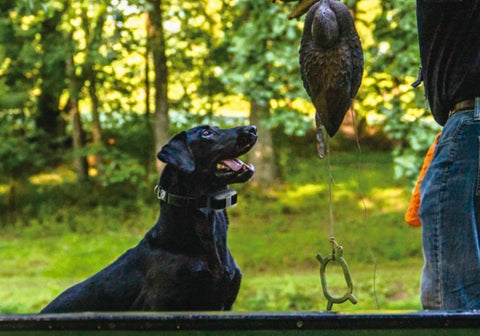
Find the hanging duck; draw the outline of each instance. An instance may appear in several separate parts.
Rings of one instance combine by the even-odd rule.
[[[330,137],[335,135],[360,86],[363,73],[363,54],[360,41],[351,15],[347,7],[337,0],[321,0],[311,5],[314,0],[302,0],[295,8],[289,17],[298,17],[308,10],[305,21],[300,50],[300,58],[301,74],[304,87],[309,95],[316,110],[317,145],[320,158],[325,157],[325,146],[323,129],[325,128]]]

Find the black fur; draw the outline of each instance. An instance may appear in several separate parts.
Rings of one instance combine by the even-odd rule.
[[[180,207],[160,202],[160,215],[156,224],[135,247],[127,251],[114,262],[98,273],[65,291],[43,309],[41,313],[56,313],[86,311],[153,311],[206,310],[229,310],[237,296],[241,280],[241,273],[227,246],[228,217],[225,210],[217,211],[207,208]],[[255,126],[224,129],[200,126],[175,135],[158,154],[158,158],[167,164],[161,176],[159,185],[169,193],[186,197],[199,197],[216,191],[232,183],[245,182],[253,176],[253,167],[244,164],[239,171],[226,169],[218,170],[216,165],[223,160],[236,158],[252,148],[257,138]]]

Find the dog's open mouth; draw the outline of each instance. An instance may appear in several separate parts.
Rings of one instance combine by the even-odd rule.
[[[237,158],[236,159],[232,159],[220,161],[217,165],[217,171],[226,173],[231,172],[235,172],[237,173],[243,171],[250,171],[254,172],[255,171],[255,167],[250,163],[246,163],[241,160]]]
[[[229,183],[238,182],[244,182],[250,179],[253,175],[255,171],[253,164],[246,163],[237,158],[232,159],[226,159],[221,161],[217,163],[215,174],[217,178],[228,179],[235,179]]]
[[[254,166],[251,164],[244,163],[244,162],[237,158],[234,159],[224,160],[218,163],[217,164],[217,170],[222,171],[229,171],[238,172],[241,170],[250,170],[254,171]]]

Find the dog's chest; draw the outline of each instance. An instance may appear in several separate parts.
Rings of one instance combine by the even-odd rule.
[[[235,280],[238,276],[239,270],[233,265],[224,265],[222,268],[209,266],[208,258],[186,256],[186,255],[168,255],[163,254],[163,262],[151,268],[146,276],[144,285],[142,289],[141,302],[139,302],[143,309],[150,310],[220,310],[224,309],[227,298],[235,296],[238,291],[238,287],[235,283]]]

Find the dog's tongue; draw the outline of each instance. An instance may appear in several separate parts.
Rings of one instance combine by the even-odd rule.
[[[245,164],[245,163],[238,159],[230,159],[226,160],[223,160],[222,163],[226,166],[232,170],[236,172],[240,170],[244,166],[249,166]]]

